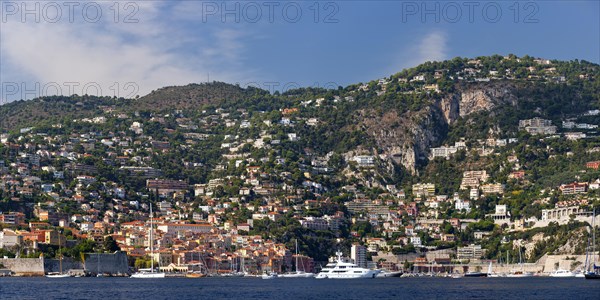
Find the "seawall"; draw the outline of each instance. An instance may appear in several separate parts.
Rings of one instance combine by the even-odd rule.
[[[44,265],[44,258],[1,258],[0,262],[5,268],[10,270],[15,276],[44,276],[45,272]]]
[[[85,259],[84,268],[87,273],[95,275],[99,273],[102,274],[109,274],[114,275],[127,274],[129,270],[128,265],[127,255],[123,252],[116,252],[114,253],[85,253]]]

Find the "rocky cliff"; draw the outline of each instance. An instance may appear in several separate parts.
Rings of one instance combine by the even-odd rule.
[[[380,116],[373,110],[361,111],[359,122],[363,124],[366,131],[376,142],[378,149],[391,160],[402,165],[412,174],[417,173],[418,165],[426,161],[430,152],[430,148],[442,145],[447,135],[448,129],[460,118],[465,118],[474,113],[485,111],[493,115],[496,109],[507,105],[512,106],[517,105],[517,98],[514,92],[516,86],[506,83],[501,82],[497,83],[479,83],[457,86],[455,92],[444,94],[440,99],[435,101],[418,111],[411,111],[401,114],[394,110],[384,112]]]
[[[458,86],[456,92],[445,95],[436,104],[443,112],[447,124],[452,124],[460,117],[465,117],[477,112],[484,111],[491,111],[498,106],[503,105],[511,105],[513,106],[517,104],[517,98],[514,92],[516,87],[508,83],[501,82],[497,83],[487,83],[473,84]]]

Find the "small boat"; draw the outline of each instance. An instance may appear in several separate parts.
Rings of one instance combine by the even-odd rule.
[[[452,273],[450,276],[451,278],[456,279],[463,278],[464,276],[463,274],[457,273]]]
[[[67,278],[72,276],[69,274],[56,272],[54,273],[50,273],[45,276],[48,278]]]
[[[395,271],[381,270],[381,272],[376,275],[376,278],[383,278],[396,277],[400,277],[404,274],[403,273],[402,271]]]
[[[148,272],[143,271],[132,274],[130,277],[133,278],[165,278],[166,276],[167,275],[163,272]]]
[[[487,277],[488,275],[489,274],[475,271],[471,271],[464,274],[464,277]]]
[[[206,276],[205,274],[197,272],[190,272],[186,273],[185,277],[188,278],[201,278]]]
[[[513,278],[517,278],[532,277],[534,276],[532,272],[518,271],[514,271],[507,274],[506,277]]]
[[[285,278],[312,278],[316,276],[317,275],[313,273],[309,273],[302,271],[297,271],[295,272],[282,274],[278,275],[278,277]]]
[[[562,278],[575,277],[576,275],[575,273],[567,270],[561,269],[559,269],[552,272],[551,272],[549,276],[552,277]]]
[[[575,277],[578,278],[585,278],[585,273],[580,271],[581,270],[574,272],[575,273]]]
[[[225,273],[219,275],[222,277],[244,277],[245,275],[245,273],[241,272],[228,272],[230,273]]]
[[[265,273],[260,277],[263,279],[274,279],[278,277],[278,274],[274,272],[269,272],[271,273]]]

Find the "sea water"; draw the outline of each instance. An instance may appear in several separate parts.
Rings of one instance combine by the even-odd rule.
[[[112,278],[23,278],[9,277],[0,279],[0,299],[104,299],[108,300],[125,299],[317,299],[478,299],[600,299],[600,280],[587,280],[580,278],[554,278],[544,277],[522,278],[393,278],[341,280],[302,278],[277,279],[265,280],[258,278],[177,278],[152,279]]]

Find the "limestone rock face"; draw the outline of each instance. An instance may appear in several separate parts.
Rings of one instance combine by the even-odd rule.
[[[372,112],[367,112],[364,119],[362,121],[366,128],[367,133],[375,139],[378,149],[383,152],[380,154],[403,166],[413,174],[415,174],[418,162],[426,159],[430,147],[444,138],[447,132],[447,124],[440,109],[435,106],[429,106],[417,112],[408,112],[400,115],[395,111],[387,111],[382,117],[372,116]]]
[[[465,117],[477,112],[486,111],[492,113],[495,108],[502,105],[516,105],[517,101],[513,87],[505,83],[497,83],[493,84],[476,84],[457,87],[456,92],[444,95],[438,100],[434,101],[429,105],[418,111],[411,111],[401,114],[393,110],[378,114],[374,110],[362,111],[359,118],[359,124],[363,124],[365,130],[376,141],[377,147],[384,153],[378,153],[394,162],[403,165],[411,174],[415,174],[420,161],[426,160],[432,146],[440,143],[446,136],[449,128],[458,118]]]
[[[515,87],[502,83],[497,84],[479,85],[460,87],[458,92],[446,95],[438,104],[443,113],[447,123],[452,124],[460,117],[464,117],[476,112],[485,111],[491,111],[499,105],[516,105],[517,99],[513,92]]]

